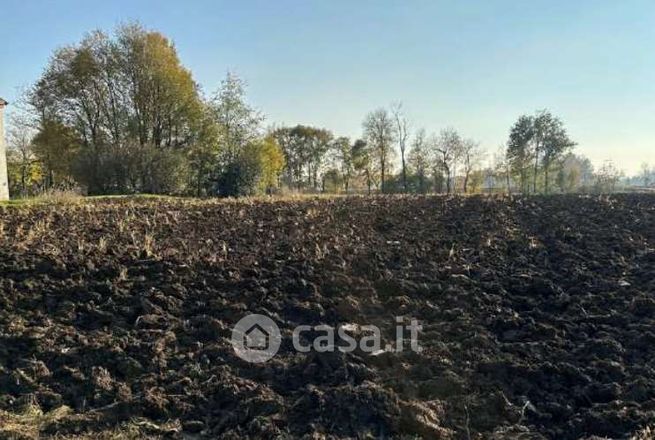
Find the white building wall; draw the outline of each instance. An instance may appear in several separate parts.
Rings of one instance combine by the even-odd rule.
[[[0,97],[0,201],[7,200],[9,199],[8,177],[7,170],[7,161],[5,141],[4,120],[4,106]]]

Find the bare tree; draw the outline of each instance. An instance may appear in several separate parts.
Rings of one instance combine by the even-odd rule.
[[[390,170],[394,151],[392,147],[395,137],[393,122],[392,118],[386,109],[381,108],[368,114],[365,119],[363,125],[365,136],[373,154],[374,160],[378,161],[380,170],[380,188],[383,193],[385,190],[385,181],[386,175]]]
[[[445,173],[446,192],[449,194],[453,191],[453,182],[457,160],[460,158],[462,141],[458,132],[450,127],[441,131],[438,136],[434,136],[431,142],[435,161],[438,168],[442,169]]]
[[[37,160],[32,147],[32,140],[34,136],[34,131],[31,127],[28,119],[25,114],[14,114],[10,121],[10,127],[8,131],[8,159],[10,166],[16,167],[20,182],[9,182],[14,186],[18,188],[18,192],[24,197],[28,194],[28,187],[33,183],[32,174],[37,164]]]
[[[406,161],[405,157],[406,147],[409,136],[409,124],[402,107],[402,102],[392,103],[391,110],[393,116],[395,127],[395,135],[401,155],[402,173],[402,180],[404,193],[408,191],[407,184]]]
[[[651,182],[651,177],[653,173],[653,169],[651,169],[648,163],[645,162],[641,164],[640,174],[641,172],[641,178],[645,187],[649,187]]]
[[[595,184],[596,190],[601,193],[611,193],[616,191],[618,183],[623,176],[623,172],[617,168],[615,164],[612,161],[608,160],[603,165],[596,174],[596,180]]]

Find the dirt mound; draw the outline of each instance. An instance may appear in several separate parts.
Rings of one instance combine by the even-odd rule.
[[[105,201],[73,205],[0,208],[0,437],[81,436],[252,438],[372,438],[513,439],[652,438],[648,427],[655,419],[655,198],[647,194],[605,197],[489,198],[398,197],[319,199],[275,202]],[[289,340],[296,325],[376,324],[386,339],[393,339],[397,316],[418,319],[423,328],[419,335],[420,352],[296,352]],[[250,312],[270,316],[279,325],[283,339],[279,353],[267,363],[251,364],[238,357],[229,342],[234,324]]]

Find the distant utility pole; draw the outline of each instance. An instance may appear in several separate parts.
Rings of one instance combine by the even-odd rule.
[[[4,121],[4,108],[8,103],[1,98],[0,99],[0,201],[4,201],[9,200],[8,174],[7,167],[7,159],[5,142]]]

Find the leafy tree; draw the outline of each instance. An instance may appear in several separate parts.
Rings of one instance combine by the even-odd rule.
[[[591,177],[593,174],[593,167],[588,158],[571,153],[567,153],[558,163],[557,176],[556,182],[561,192],[569,193],[583,189],[591,184]]]
[[[273,136],[267,136],[262,140],[253,144],[257,149],[256,154],[258,154],[261,160],[261,178],[259,184],[260,191],[268,193],[271,193],[273,189],[279,187],[279,177],[286,164],[284,154],[281,148]]]
[[[218,132],[219,146],[219,159],[217,165],[217,190],[218,194],[229,196],[251,195],[259,191],[264,167],[262,156],[262,146],[259,137],[260,127],[263,117],[245,101],[245,83],[234,74],[228,73],[212,101],[211,106]]]
[[[189,188],[198,196],[206,195],[210,193],[215,182],[216,167],[219,162],[220,148],[220,131],[219,126],[215,122],[213,110],[210,106],[205,105],[202,116],[196,121],[193,128],[194,136],[193,141],[188,151],[188,159],[190,172],[189,177]]]
[[[330,149],[332,145],[333,136],[331,132],[325,129],[310,128],[305,138],[306,142],[307,163],[309,183],[314,189],[318,189],[319,177],[323,169],[325,156]]]
[[[323,170],[326,156],[333,146],[333,136],[331,132],[325,129],[301,125],[293,127],[277,128],[272,134],[283,149],[287,162],[287,182],[289,186],[294,186],[300,189],[304,186],[319,190],[319,176]]]
[[[163,177],[168,178],[166,168],[172,162],[186,159],[181,150],[188,150],[195,141],[196,121],[203,116],[202,102],[190,72],[182,66],[172,43],[161,34],[145,30],[139,24],[118,27],[113,38],[99,31],[92,32],[77,44],[65,47],[56,51],[42,76],[32,89],[30,101],[43,131],[50,130],[53,121],[73,131],[79,145],[71,166],[76,171],[75,176],[92,193],[122,192],[126,191],[155,192],[169,185],[156,180]],[[124,159],[129,152],[129,161]]]
[[[485,177],[485,171],[479,168],[475,168],[469,173],[467,189],[472,193],[477,193],[481,192]]]
[[[262,139],[256,139],[250,142],[238,152],[238,156],[234,158],[227,164],[223,168],[217,179],[218,193],[223,196],[248,196],[260,194],[270,194],[278,185],[278,178],[285,164],[283,152],[273,137],[268,136]]]
[[[372,193],[372,187],[377,183],[377,173],[371,149],[366,141],[359,139],[353,144],[352,151],[353,165],[354,169],[364,180],[369,195]]]
[[[535,151],[535,161],[538,160],[540,149],[543,152],[542,165],[544,172],[544,192],[549,193],[549,174],[552,164],[556,162],[564,153],[576,145],[569,137],[561,121],[549,112],[543,111],[537,114],[534,120],[535,128],[535,140],[536,144]],[[534,177],[536,192],[536,174]]]
[[[534,133],[534,118],[523,114],[512,127],[507,145],[507,158],[513,173],[519,177],[519,185],[523,193],[529,192],[529,183],[530,161],[533,154],[531,150]]]
[[[284,154],[286,160],[285,177],[286,184],[290,187],[296,186],[299,190],[301,185],[302,168],[303,164],[300,153],[300,149],[297,145],[298,139],[293,128],[289,127],[280,127],[272,130],[270,135],[275,138],[278,144],[281,148]]]
[[[69,180],[74,172],[72,166],[75,155],[79,147],[79,141],[74,130],[58,121],[54,120],[44,120],[38,132],[32,140],[32,148],[34,155],[39,161],[41,165],[45,180],[44,184],[45,188],[51,188],[58,184]]]
[[[410,169],[418,178],[418,192],[425,193],[428,187],[427,179],[430,163],[429,153],[425,130],[421,129],[416,134],[412,143],[408,158]]]
[[[139,25],[129,25],[119,28],[117,48],[110,44],[109,50],[117,52],[118,61],[109,56],[108,65],[103,69],[106,75],[118,75],[120,79],[126,76],[129,101],[130,125],[136,132],[141,146],[152,145],[156,148],[186,146],[191,142],[193,125],[202,114],[202,105],[199,99],[197,88],[190,71],[182,66],[172,42],[160,33],[147,31]],[[118,88],[110,88],[106,99],[108,107],[106,111],[111,122],[110,127],[120,120],[121,109],[117,107],[122,90]],[[115,138],[120,139],[117,125]]]
[[[328,170],[323,174],[322,179],[322,191],[324,192],[337,193],[341,187],[344,183],[343,177],[340,171],[336,167]]]
[[[246,146],[258,137],[263,116],[246,102],[245,95],[245,82],[232,73],[228,73],[222,83],[213,100],[212,105],[216,121],[220,131],[221,159],[224,164],[228,164],[235,160]]]
[[[346,137],[339,137],[334,141],[333,145],[336,155],[336,160],[340,166],[339,174],[344,186],[344,191],[349,192],[350,184],[354,172],[353,147],[350,142],[350,139]]]
[[[463,189],[464,193],[467,193],[469,189],[469,183],[471,179],[471,176],[474,171],[478,171],[483,156],[483,152],[480,147],[479,143],[471,139],[467,139],[461,142],[461,154],[463,165],[464,176],[463,185]],[[479,176],[475,175],[476,182],[472,188],[476,188],[480,182]]]
[[[576,144],[569,138],[561,120],[545,110],[537,112],[534,116],[521,116],[511,129],[507,150],[507,156],[515,173],[519,175],[521,188],[526,193],[528,189],[527,181],[529,163],[532,162],[532,192],[537,193],[537,183],[540,169],[544,171],[544,192],[549,193],[549,179],[551,168],[564,153],[572,148]]]
[[[239,156],[224,166],[217,179],[217,194],[226,197],[233,197],[248,196],[256,194],[260,178],[261,168],[260,158],[257,154],[253,154],[249,148],[245,148],[239,155]]]

